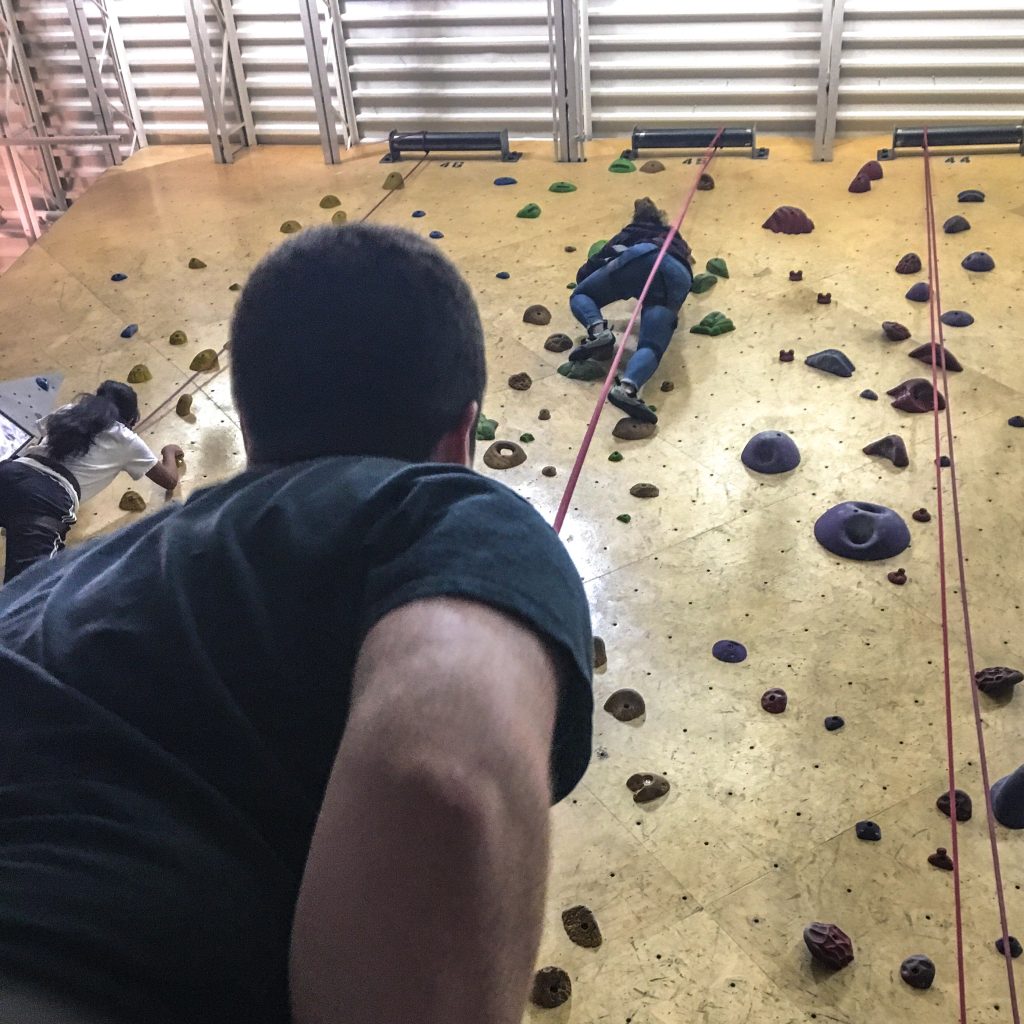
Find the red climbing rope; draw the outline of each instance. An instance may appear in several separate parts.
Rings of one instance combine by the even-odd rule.
[[[1021,1024],[1009,939],[1009,932],[995,822],[990,793],[990,780],[980,703],[975,679],[976,669],[968,597],[954,445],[954,437],[941,316],[941,295],[938,265],[937,235],[927,130],[924,129],[923,140],[929,268],[933,407],[935,426],[940,574],[947,710],[948,752],[950,770],[951,810],[954,806],[952,723],[948,653],[948,623],[945,592],[945,568],[940,455],[938,393],[938,371],[941,366],[943,390],[946,397],[945,422],[950,463],[950,488],[968,669],[968,685],[971,692],[991,854],[1013,1022]],[[955,813],[951,817],[954,840],[953,859],[958,932],[958,965],[961,999],[961,1021],[965,1020],[962,937],[960,926],[959,864],[957,859]]]
[[[554,522],[554,530],[560,533],[579,477],[606,401],[622,358],[625,346],[641,313],[644,301],[672,240],[679,230],[697,189],[700,178],[712,161],[725,128],[723,125],[717,132],[706,150],[682,207],[670,230],[666,236],[616,350],[613,360],[592,415],[557,510]]]

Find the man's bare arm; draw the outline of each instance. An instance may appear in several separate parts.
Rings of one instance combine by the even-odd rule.
[[[356,669],[351,712],[314,835],[293,925],[290,973],[294,1024],[516,1024],[520,1019],[539,940],[547,864],[550,744],[556,705],[556,668],[541,641],[515,620],[477,603],[435,598],[398,609],[379,622],[366,639]]]

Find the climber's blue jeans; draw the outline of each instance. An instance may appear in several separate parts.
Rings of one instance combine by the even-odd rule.
[[[678,313],[692,286],[692,274],[688,266],[673,257],[666,255],[653,282],[642,311],[637,351],[629,362],[621,378],[640,389],[656,371],[678,324]],[[635,246],[618,258],[583,280],[575,289],[570,298],[570,309],[577,320],[586,327],[603,319],[602,307],[612,302],[630,298],[638,298],[655,261],[658,249],[647,243],[641,246]]]

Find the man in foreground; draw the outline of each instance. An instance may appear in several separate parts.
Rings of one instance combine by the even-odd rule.
[[[0,1021],[252,1024],[513,1024],[520,1019],[539,936],[547,853],[547,808],[576,785],[590,756],[592,644],[587,607],[577,572],[552,530],[512,491],[467,469],[485,377],[482,332],[470,291],[455,269],[433,246],[402,230],[356,225],[307,231],[286,242],[255,270],[236,308],[231,340],[233,384],[250,464],[246,473],[112,535],[32,567],[0,594],[0,671],[5,699],[0,725]]]

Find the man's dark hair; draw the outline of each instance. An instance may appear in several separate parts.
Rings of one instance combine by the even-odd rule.
[[[455,427],[469,403],[482,400],[486,377],[482,327],[472,292],[456,268],[433,244],[403,229],[363,224],[312,228],[296,235],[265,257],[250,276],[233,315],[230,348],[234,394],[247,438],[250,459],[256,463],[290,462],[329,455],[374,455],[424,461],[441,438]]]
[[[634,206],[633,223],[653,223],[664,227],[668,227],[666,215],[649,197],[635,199]]]

